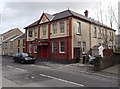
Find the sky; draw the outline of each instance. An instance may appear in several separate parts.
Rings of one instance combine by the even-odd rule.
[[[120,0],[97,0],[84,0],[84,2],[81,0],[67,0],[64,2],[65,0],[60,0],[54,1],[56,0],[50,0],[48,3],[48,0],[44,0],[44,2],[41,0],[20,0],[22,1],[14,0],[0,0],[0,34],[1,34],[9,30],[14,28],[18,28],[22,31],[25,32],[25,31],[24,27],[28,26],[30,24],[39,19],[43,12],[51,14],[53,14],[69,9],[81,14],[84,15],[84,11],[87,10],[89,11],[89,17],[93,18],[94,19],[98,20],[96,13],[97,9],[100,2],[102,4],[101,8],[103,13],[103,18],[105,18],[105,16],[108,16],[107,10],[108,6],[107,8],[108,5],[112,5],[114,9],[116,16],[116,18],[118,18],[117,14],[118,10],[118,1]],[[104,19],[103,23],[109,26],[109,19]],[[113,28],[116,29],[117,29],[117,24],[116,26],[115,22]]]

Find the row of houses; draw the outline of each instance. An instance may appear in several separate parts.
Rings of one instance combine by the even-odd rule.
[[[86,14],[84,16],[80,14],[68,9],[68,10],[63,11],[52,15],[48,13],[43,13],[41,17],[38,20],[26,27],[25,26],[26,44],[25,51],[34,56],[35,57],[39,57],[43,59],[56,60],[69,61],[70,63],[73,59],[80,58],[81,58],[82,52],[84,52],[88,54],[91,54],[91,49],[95,46],[101,45],[105,48],[109,48],[114,49],[115,47],[115,30],[99,22],[94,20],[95,19],[88,18],[88,13],[87,9],[84,13]]]
[[[17,28],[13,28],[15,29],[12,29],[2,34],[1,33],[0,40],[1,46],[2,50],[1,48],[2,52],[1,50],[1,55],[5,55],[12,56],[16,54],[14,53],[20,52],[24,52],[25,47],[24,49],[25,45],[24,47],[25,41],[24,43],[25,38],[25,34],[19,29]]]
[[[73,60],[77,58],[82,58],[82,53],[84,52],[87,54],[91,54],[91,50],[94,46],[98,46],[101,45],[105,48],[109,48],[114,49],[115,47],[115,30],[95,20],[88,17],[88,13],[87,9],[84,13],[86,15],[82,15],[73,11],[68,9],[68,10],[63,11],[52,15],[47,13],[43,13],[41,17],[39,19],[28,26],[23,29],[25,29],[25,33],[22,33],[18,28],[10,30],[10,31],[3,34],[2,35],[3,39],[2,46],[3,51],[2,52],[3,55],[13,55],[17,52],[26,52],[35,57],[38,57],[44,59],[54,60],[71,62]]]

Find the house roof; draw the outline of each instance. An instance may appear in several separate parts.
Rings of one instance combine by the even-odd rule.
[[[13,35],[4,40],[2,41],[4,42],[11,41],[9,40],[13,39],[19,35]]]
[[[80,14],[68,9],[68,10],[63,11],[52,15],[47,13],[44,13],[50,21],[52,21],[64,18],[72,16],[72,17],[76,17],[80,19],[88,22],[91,23],[99,25],[109,29],[111,29],[111,28],[93,19],[92,19]],[[24,28],[27,28],[38,25],[40,20],[41,19],[38,20],[30,25]],[[113,30],[113,29],[112,28],[112,30]]]
[[[54,16],[50,14],[46,13],[44,13],[50,21],[54,18]]]
[[[24,33],[22,34],[21,34],[11,39],[10,41],[15,41],[13,40],[25,38],[25,33]]]
[[[25,37],[25,33],[24,33],[17,38],[18,39],[24,39]]]
[[[22,32],[19,28],[14,28],[0,35],[4,35],[8,33],[13,31],[14,30],[18,30]]]

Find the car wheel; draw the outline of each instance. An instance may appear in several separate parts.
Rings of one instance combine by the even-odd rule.
[[[24,60],[23,61],[22,59],[21,64],[24,64]]]

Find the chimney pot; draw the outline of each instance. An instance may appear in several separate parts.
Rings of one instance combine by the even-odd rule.
[[[84,13],[87,18],[88,16],[88,10],[84,10],[86,11]]]

